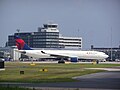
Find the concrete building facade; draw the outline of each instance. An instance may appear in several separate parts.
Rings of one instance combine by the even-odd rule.
[[[60,36],[59,39],[59,45],[61,48],[72,49],[81,49],[82,47],[82,38],[80,37],[66,37]]]

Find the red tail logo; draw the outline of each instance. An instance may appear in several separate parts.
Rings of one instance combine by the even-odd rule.
[[[19,50],[22,50],[25,44],[25,42],[21,39],[16,39],[15,42],[16,40],[16,45]]]
[[[20,50],[34,50],[30,48],[24,41],[25,40],[23,40],[18,36],[14,36],[17,48]]]

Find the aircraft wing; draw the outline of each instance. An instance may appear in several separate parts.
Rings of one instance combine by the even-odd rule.
[[[51,53],[53,52],[50,53],[45,51],[41,51],[41,53],[49,55],[54,57],[63,58],[67,58],[76,57],[78,56],[72,56],[67,54],[57,53]]]

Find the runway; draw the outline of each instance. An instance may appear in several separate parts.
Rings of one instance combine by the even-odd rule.
[[[68,90],[74,90],[79,88],[81,90],[97,90],[95,89],[100,90],[120,90],[120,71],[106,71],[108,72],[103,72],[92,74],[82,76],[76,77],[73,78],[79,80],[75,82],[67,82],[51,83],[2,83],[1,81],[0,86],[2,85],[3,86],[14,86],[27,87],[34,88],[40,90],[38,89],[47,90],[55,90],[59,88],[59,90],[68,89],[66,90],[70,89]]]

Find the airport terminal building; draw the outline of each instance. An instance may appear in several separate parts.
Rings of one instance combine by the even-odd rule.
[[[37,32],[26,32],[14,33],[14,35],[13,35],[9,35],[8,38],[8,46],[15,46],[14,36],[15,35],[19,35],[30,47],[35,48],[57,48],[72,49],[81,49],[82,47],[82,38],[80,37],[65,37],[60,35],[59,32],[58,28],[58,24],[43,24],[43,27],[39,27]]]

